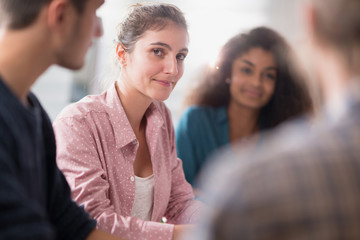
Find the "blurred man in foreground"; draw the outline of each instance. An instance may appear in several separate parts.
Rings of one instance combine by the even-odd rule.
[[[266,145],[249,154],[243,151],[220,154],[202,176],[215,176],[203,182],[204,190],[208,194],[211,210],[206,213],[206,222],[191,239],[240,239],[244,240],[257,239],[312,239],[321,240],[344,239],[360,239],[360,88],[360,0],[309,0],[306,5],[305,19],[308,37],[311,47],[311,57],[308,58],[321,87],[324,103],[321,119],[312,127],[295,123],[286,124],[266,139]],[[293,141],[283,141],[292,135]]]

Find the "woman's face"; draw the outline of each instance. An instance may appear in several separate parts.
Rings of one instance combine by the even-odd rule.
[[[137,41],[131,53],[126,53],[125,65],[122,70],[122,81],[135,92],[151,99],[163,101],[167,99],[184,72],[184,60],[188,52],[188,34],[186,29],[171,22],[169,22],[163,29],[155,31],[151,30],[146,31],[142,37]]]
[[[261,48],[255,47],[235,59],[232,65],[232,69],[230,87],[231,101],[240,106],[256,110],[259,110],[268,103],[273,94],[275,87],[277,76],[277,66],[272,53]]]

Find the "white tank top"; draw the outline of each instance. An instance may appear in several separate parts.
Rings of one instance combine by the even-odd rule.
[[[154,199],[154,176],[153,174],[145,178],[143,178],[135,176],[135,197],[131,213],[131,216],[136,217],[142,219],[146,221],[150,221],[151,219],[153,207]]]

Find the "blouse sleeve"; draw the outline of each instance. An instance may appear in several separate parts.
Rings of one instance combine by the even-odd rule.
[[[86,119],[76,120],[70,118],[55,119],[54,126],[58,148],[57,161],[59,167],[63,172],[72,190],[72,196],[79,204],[83,205],[92,217],[96,219],[100,228],[111,233],[123,238],[130,239],[152,240],[153,239],[172,239],[174,225],[168,224],[146,221],[130,216],[122,216],[116,213],[114,206],[111,203],[109,197],[109,185],[105,170],[106,165],[101,159],[101,142],[96,135],[96,126],[92,125],[90,121],[86,121]]]

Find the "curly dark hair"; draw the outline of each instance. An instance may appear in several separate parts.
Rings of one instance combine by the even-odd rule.
[[[217,107],[224,106],[228,106],[231,97],[229,84],[224,80],[231,77],[232,64],[234,60],[251,49],[257,47],[261,48],[272,53],[275,59],[277,66],[277,78],[274,93],[269,102],[261,109],[258,121],[260,127],[263,129],[271,128],[288,119],[304,113],[309,113],[313,111],[313,106],[312,101],[304,80],[305,80],[301,75],[295,62],[294,54],[290,46],[282,36],[273,30],[266,27],[258,27],[246,33],[242,33],[234,36],[223,46],[219,54],[218,60],[214,68],[206,68],[199,84],[190,94],[186,100],[186,105],[199,105]]]

